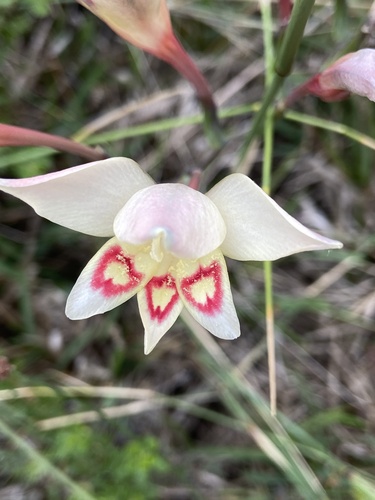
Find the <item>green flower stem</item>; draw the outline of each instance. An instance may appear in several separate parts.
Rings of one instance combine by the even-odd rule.
[[[4,436],[29,459],[32,463],[36,465],[37,470],[43,471],[45,475],[49,475],[53,479],[69,490],[72,494],[72,498],[79,500],[95,500],[95,498],[71,479],[61,470],[57,468],[51,463],[31,445],[28,443],[27,439],[24,439],[12,430],[4,421],[0,419],[0,433]]]
[[[308,125],[337,133],[355,141],[371,149],[375,150],[375,140],[372,138],[352,128],[340,123],[301,113],[287,110],[283,112],[283,117],[288,120]]]
[[[265,293],[265,310],[268,360],[269,376],[270,406],[271,414],[275,417],[277,410],[277,395],[276,362],[274,328],[273,295],[272,263],[268,261],[263,264],[264,271]],[[264,133],[264,149],[262,171],[262,188],[269,195],[271,191],[272,161],[273,155],[274,115],[272,107],[265,110]],[[265,78],[266,88],[269,88],[272,82],[274,55],[272,35],[272,13],[270,1],[261,1],[261,8],[263,27],[263,33],[266,71]]]
[[[189,116],[164,119],[130,127],[103,132],[89,136],[84,140],[88,144],[92,144],[111,143],[116,141],[168,131],[185,126],[192,126],[202,123],[203,116],[198,114]],[[287,110],[280,115],[285,119],[302,123],[327,130],[343,135],[372,149],[375,149],[375,140],[368,136],[354,129],[343,124],[293,111]],[[224,119],[245,115],[249,113],[260,111],[261,107],[260,102],[250,104],[219,109],[219,118]],[[9,156],[11,155],[4,155],[0,157],[0,168],[6,166],[12,165],[25,159],[17,156],[13,164]],[[50,150],[39,148],[34,149],[36,154],[31,158],[34,160],[54,153]],[[26,156],[29,156],[31,150],[29,148]],[[6,163],[2,158],[6,157]]]
[[[289,75],[298,49],[303,35],[304,29],[314,4],[314,0],[296,0],[292,12],[290,20],[285,32],[276,60],[274,67],[274,74],[272,82],[266,90],[265,96],[262,102],[262,105],[258,113],[255,117],[249,134],[242,148],[240,155],[240,164],[246,156],[248,149],[254,139],[259,133],[265,118],[267,110],[273,102],[279,91],[285,78]],[[261,1],[261,7],[263,2]]]
[[[145,136],[171,130],[185,126],[190,126],[202,123],[203,117],[197,114],[192,116],[164,119],[130,127],[87,136],[86,142],[91,144],[108,143],[140,136]],[[375,140],[369,136],[343,124],[309,115],[289,110],[277,110],[277,118],[284,118],[287,120],[305,124],[318,128],[331,131],[340,135],[344,136],[369,148],[375,151]],[[25,161],[35,161],[56,154],[56,151],[48,148],[34,147],[26,147],[19,150],[11,150],[0,154],[0,169],[7,168]],[[259,111],[261,107],[259,101],[255,103],[219,109],[219,118],[224,119],[246,115],[250,113]]]
[[[297,0],[294,4],[292,11],[291,17],[280,47],[275,64],[274,70],[280,77],[284,78],[290,74],[304,31],[307,22],[311,11],[316,0]]]
[[[265,288],[265,311],[266,323],[267,343],[269,378],[270,402],[271,415],[275,416],[277,412],[277,389],[276,366],[275,339],[274,330],[274,319],[273,296],[273,285],[272,262],[266,260],[263,264]]]
[[[273,102],[283,82],[283,77],[275,74],[271,84],[266,91],[262,104],[258,112],[255,116],[253,122],[252,127],[248,136],[244,142],[240,155],[239,163],[242,163],[243,159],[247,156],[247,153],[252,143],[255,138],[259,133],[260,129],[263,124],[267,111],[269,107]]]

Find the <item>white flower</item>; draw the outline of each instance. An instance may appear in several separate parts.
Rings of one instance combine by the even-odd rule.
[[[112,237],[89,262],[82,272],[68,297],[66,313],[70,319],[81,319],[110,310],[137,294],[140,313],[145,329],[145,354],[149,353],[176,320],[184,306],[203,327],[219,338],[234,339],[240,335],[239,323],[233,303],[224,255],[237,260],[273,260],[301,251],[341,248],[340,242],[325,238],[307,229],[284,211],[253,182],[243,174],[232,174],[222,180],[205,195],[183,184],[156,184],[133,160],[122,158],[111,158],[36,177],[24,179],[0,179],[0,189],[17,197],[32,206],[38,214],[58,224],[90,235]]]

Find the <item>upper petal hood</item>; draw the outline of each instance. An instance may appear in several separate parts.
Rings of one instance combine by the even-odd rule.
[[[224,221],[214,203],[201,193],[187,186],[180,184],[163,184],[152,186],[144,189],[135,194],[118,214],[115,220],[114,227],[115,234],[119,240],[134,244],[141,244],[161,236],[162,240],[162,246],[177,257],[194,259],[204,256],[220,246],[224,239],[226,232]]]
[[[341,243],[321,236],[308,229],[288,214],[257,185],[243,174],[232,174],[221,181],[206,194],[218,207],[227,227],[227,235],[221,247],[224,254],[234,259],[241,260],[273,260],[302,251],[326,249],[341,248]]]
[[[0,179],[0,190],[9,193],[31,205],[38,214],[54,222],[71,229],[95,236],[113,236],[113,222],[116,215],[133,194],[144,187],[154,184],[154,182],[133,160],[125,158],[112,158],[74,167],[57,172],[25,179]]]

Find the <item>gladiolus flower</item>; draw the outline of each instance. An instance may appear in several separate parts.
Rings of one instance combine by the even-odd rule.
[[[239,323],[234,306],[224,256],[239,260],[273,260],[295,253],[310,250],[342,248],[342,243],[321,236],[309,230],[289,215],[247,177],[241,174],[232,174],[222,180],[205,195],[185,185],[176,183],[156,184],[132,159],[112,158],[36,177],[23,179],[0,179],[0,190],[11,194],[31,205],[38,214],[65,227],[90,235],[111,237],[89,262],[80,275],[67,300],[66,315],[72,319],[81,319],[110,310],[137,294],[140,313],[145,329],[145,354],[149,353],[176,320],[184,306],[203,327],[218,337],[224,339],[234,339],[240,335]]]
[[[367,97],[370,101],[375,101],[375,49],[366,48],[352,53],[347,54],[339,59],[322,72],[315,75],[305,83],[295,89],[286,100],[286,104],[289,105],[296,100],[304,95],[311,94],[316,96],[327,102],[338,101],[345,99],[352,93]]]
[[[102,20],[116,33],[125,40],[167,62],[183,75],[196,89],[197,95],[205,110],[215,118],[216,107],[208,83],[175,36],[171,23],[169,11],[165,0],[76,0]]]

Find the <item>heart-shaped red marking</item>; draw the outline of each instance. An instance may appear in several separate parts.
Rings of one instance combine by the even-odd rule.
[[[179,297],[174,278],[168,274],[163,276],[153,277],[148,283],[145,288],[146,298],[148,309],[151,319],[155,320],[160,323],[167,317],[173,308],[177,301],[178,301]],[[174,292],[171,296],[170,300],[162,309],[160,305],[155,306],[153,300],[153,289],[163,289]]]
[[[182,292],[188,302],[200,311],[208,315],[213,315],[218,312],[221,308],[223,300],[223,294],[221,268],[219,262],[214,261],[208,266],[204,267],[200,266],[198,270],[192,275],[182,279],[180,284]],[[214,292],[211,298],[207,293],[205,302],[198,302],[193,295],[192,287],[202,280],[207,279],[208,278],[212,278],[214,283]]]
[[[91,286],[96,290],[100,290],[103,294],[107,298],[131,291],[132,289],[137,287],[144,276],[144,274],[137,271],[134,266],[134,262],[132,257],[127,255],[119,245],[114,245],[107,250],[101,257],[94,272],[91,282]],[[113,278],[104,276],[109,265],[114,263],[119,265],[120,268],[122,268],[127,279],[126,283],[114,283]]]

